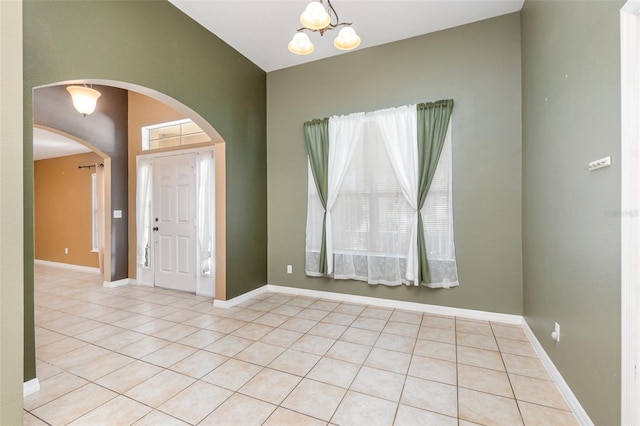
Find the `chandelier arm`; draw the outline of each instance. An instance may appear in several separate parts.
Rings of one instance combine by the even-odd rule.
[[[313,32],[319,32],[323,36],[326,31],[331,30],[343,26],[350,26],[353,24],[349,22],[350,23],[344,23],[330,24],[326,27],[321,29],[316,30],[305,27],[301,27],[295,30],[298,32],[302,32],[306,31]]]
[[[336,24],[331,24],[325,29],[334,29],[338,27],[345,26],[350,26],[353,24],[351,23],[338,23]]]
[[[328,12],[331,19],[331,14],[332,12],[334,16],[335,15],[336,20],[336,24],[333,24],[330,22],[329,26],[334,27],[338,26],[340,22],[339,17],[336,11],[332,5],[330,0],[327,0],[328,8]]]

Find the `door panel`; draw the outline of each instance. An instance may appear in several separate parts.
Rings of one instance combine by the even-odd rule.
[[[153,225],[155,229],[155,285],[160,287],[191,292],[195,292],[196,288],[196,182],[196,153],[154,158],[154,218]]]

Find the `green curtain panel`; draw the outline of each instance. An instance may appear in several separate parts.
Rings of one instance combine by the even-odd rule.
[[[315,119],[304,123],[303,127],[310,165],[319,197],[324,209],[324,212],[320,258],[319,272],[325,275],[327,274],[326,244],[326,204],[328,188],[328,156],[329,152],[328,129],[329,118]]]
[[[431,183],[433,179],[444,143],[454,102],[450,99],[427,103],[417,104],[418,164],[419,168],[418,199],[418,271],[420,283],[431,283],[427,258],[425,236],[421,210],[424,205]]]

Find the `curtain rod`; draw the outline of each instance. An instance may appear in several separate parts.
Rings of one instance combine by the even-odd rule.
[[[97,166],[94,164],[92,165],[88,165],[78,166],[78,169],[89,168],[89,169]],[[104,167],[104,164],[102,163],[99,164],[100,167]]]

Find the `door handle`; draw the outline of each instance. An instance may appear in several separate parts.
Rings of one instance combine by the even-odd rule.
[[[153,227],[152,229],[154,232],[159,230],[159,228],[157,227]]]

